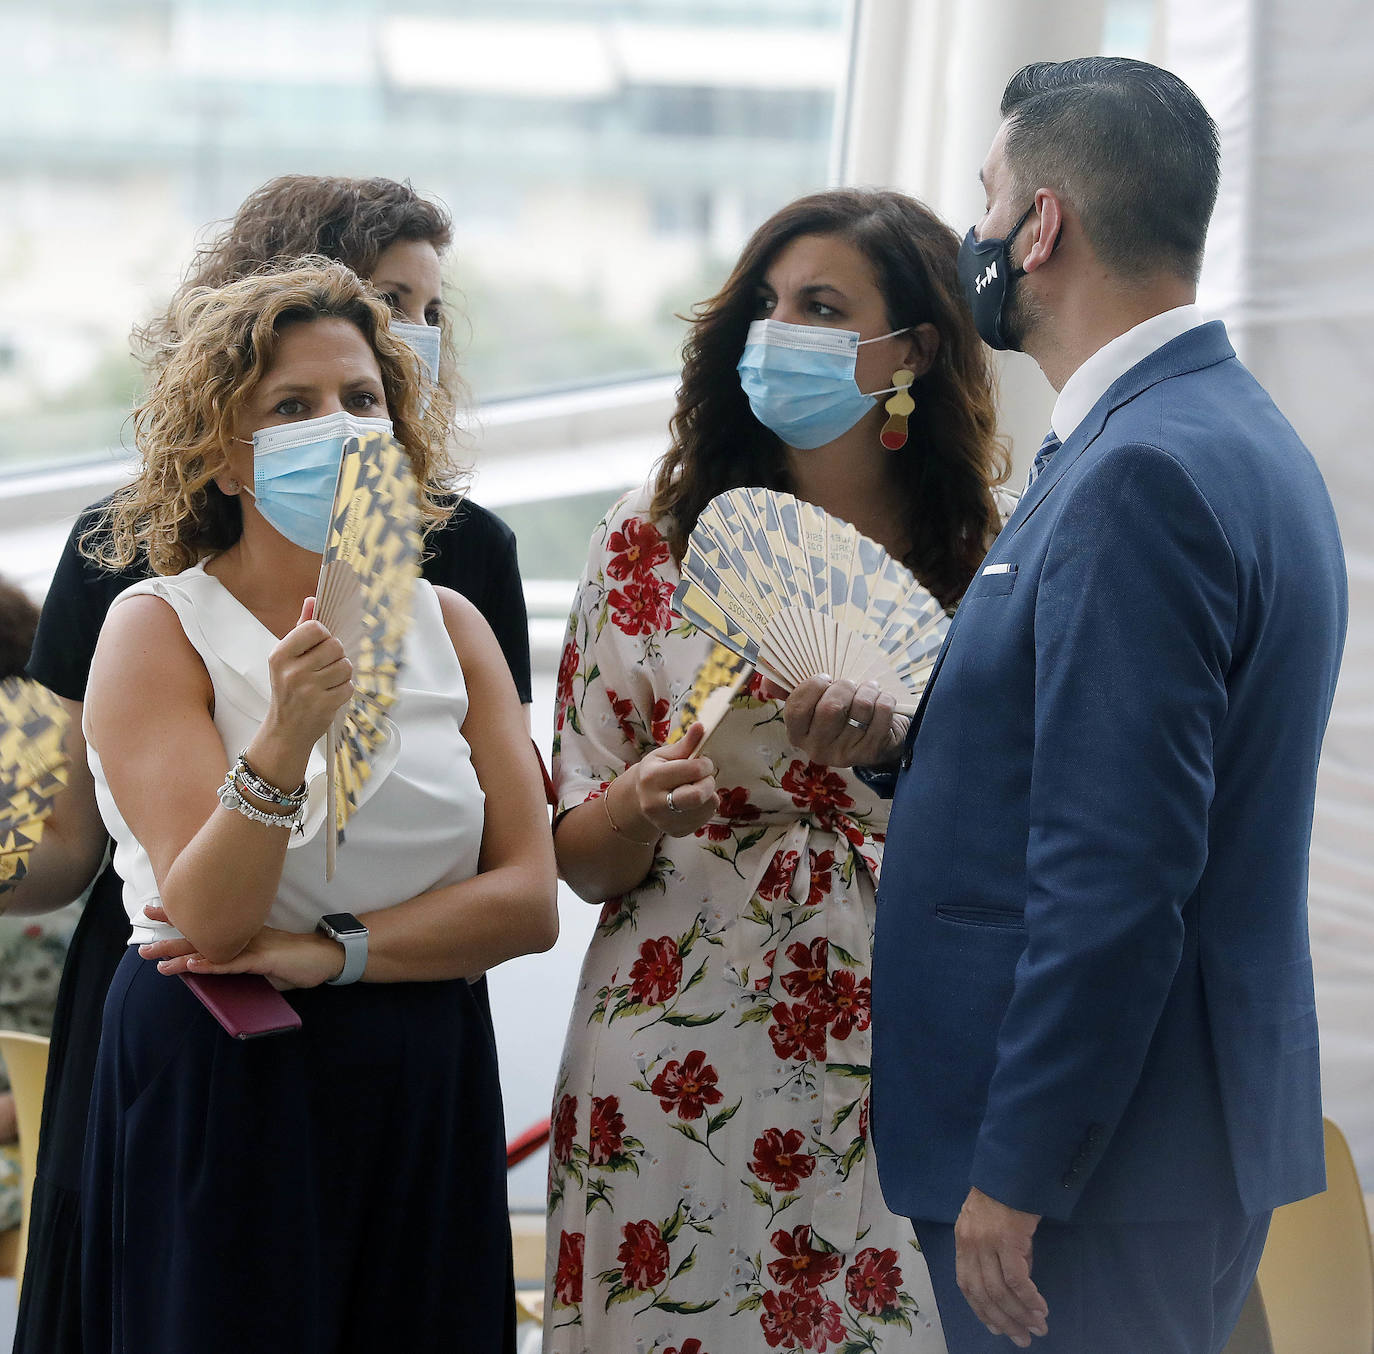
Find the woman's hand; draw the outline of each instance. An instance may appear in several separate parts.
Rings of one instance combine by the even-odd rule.
[[[339,943],[317,933],[303,934],[282,931],[264,926],[235,958],[225,963],[215,964],[204,958],[187,939],[176,938],[140,945],[139,951],[141,958],[157,961],[160,972],[171,975],[187,972],[202,974],[256,973],[264,975],[280,990],[315,987],[337,976],[343,969],[344,951]],[[154,922],[169,922],[167,914],[159,905],[145,906],[145,915]]]
[[[269,725],[297,745],[308,749],[325,734],[339,709],[352,697],[352,667],[341,642],[314,618],[315,598],[306,598],[298,624],[274,648],[268,658],[272,697],[265,728]]]
[[[895,714],[895,699],[870,682],[857,687],[852,681],[831,682],[827,676],[808,679],[790,693],[784,707],[784,720],[790,742],[814,763],[827,766],[881,766],[897,761],[909,726],[908,718]]]
[[[647,841],[655,836],[688,837],[705,825],[717,812],[717,794],[713,764],[708,757],[693,755],[706,733],[703,725],[693,724],[678,742],[653,749],[608,787],[606,793],[616,798],[610,805],[614,818],[628,836]],[[626,788],[615,789],[626,781]]]

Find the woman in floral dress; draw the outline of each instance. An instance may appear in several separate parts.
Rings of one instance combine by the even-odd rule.
[[[560,799],[556,842],[562,875],[582,897],[604,905],[583,969],[554,1100],[544,1345],[553,1354],[742,1354],[752,1351],[943,1351],[939,1322],[910,1224],[885,1209],[868,1141],[871,939],[887,806],[850,774],[810,764],[788,745],[779,704],[752,678],[700,756],[700,725],[678,737],[703,689],[728,676],[733,658],[669,609],[686,537],[709,498],[739,484],[785,489],[852,523],[904,561],[946,609],[956,604],[1000,523],[992,486],[1003,470],[989,374],[971,321],[957,299],[957,237],[918,203],[897,193],[836,190],[800,199],[758,230],[722,292],[697,310],[670,447],[653,486],[617,502],[594,534],[559,673],[553,771]],[[737,369],[748,333],[794,334],[798,325],[859,334],[844,398],[813,399],[822,416],[795,417],[799,390]],[[883,403],[900,369],[914,372],[916,407],[903,448],[882,446]]]

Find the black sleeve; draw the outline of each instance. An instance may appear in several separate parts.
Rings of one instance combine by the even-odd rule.
[[[28,675],[66,699],[83,702],[95,646],[106,615],[115,598],[127,587],[148,575],[140,564],[119,572],[106,571],[80,553],[80,539],[102,517],[108,499],[86,509],[76,521],[59,558],[43,607],[27,669]]]
[[[490,625],[506,659],[522,703],[532,702],[531,670],[527,613],[518,565],[515,534],[499,517],[467,499],[458,504],[448,522],[429,537],[430,556],[423,564],[424,575],[433,584],[454,588],[474,604]]]

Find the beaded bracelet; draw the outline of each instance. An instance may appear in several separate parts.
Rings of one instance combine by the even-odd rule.
[[[291,814],[275,814],[258,809],[243,798],[236,783],[235,772],[231,770],[226,775],[224,782],[216,792],[223,807],[237,812],[253,821],[269,826],[293,829],[302,836],[305,813],[305,803],[298,803]]]
[[[249,790],[256,798],[269,803],[274,803],[284,808],[296,808],[307,801],[308,793],[307,783],[303,781],[297,789],[289,792],[281,790],[258,776],[247,762],[245,752],[239,754],[232,772],[236,788]]]
[[[610,784],[602,794],[602,801],[606,817],[614,833],[623,839],[638,845],[656,845],[658,837],[648,841],[632,837],[617,824],[612,814],[609,802]]]

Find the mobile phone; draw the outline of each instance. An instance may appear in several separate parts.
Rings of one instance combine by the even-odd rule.
[[[178,975],[228,1034],[242,1040],[289,1032],[301,1028],[301,1017],[266,977],[258,974],[232,974],[212,975],[184,972]]]

